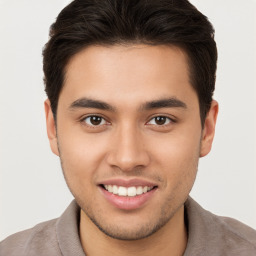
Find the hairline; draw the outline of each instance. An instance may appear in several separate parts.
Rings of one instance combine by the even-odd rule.
[[[186,60],[189,83],[190,84],[192,89],[195,91],[199,105],[200,117],[202,129],[204,126],[204,121],[206,117],[207,113],[206,114],[203,121],[202,118],[201,109],[200,98],[197,91],[194,87],[194,82],[192,76],[193,71],[192,70],[193,63],[190,56],[189,55],[187,50],[185,44],[180,43],[174,44],[176,43],[159,43],[150,41],[142,40],[120,40],[117,42],[104,42],[90,43],[81,47],[80,49],[69,57],[62,70],[63,80],[58,96],[57,103],[54,115],[55,122],[57,122],[57,114],[59,102],[59,97],[65,85],[67,78],[67,70],[68,68],[70,63],[74,57],[87,49],[87,48],[92,47],[104,47],[109,48],[117,46],[121,46],[128,47],[139,45],[154,46],[164,46],[172,48],[181,51],[184,56]]]

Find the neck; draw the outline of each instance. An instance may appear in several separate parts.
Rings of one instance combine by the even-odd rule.
[[[187,242],[187,233],[184,218],[184,205],[175,214],[167,224],[149,237],[139,240],[127,241],[114,239],[106,235],[96,227],[94,223],[89,219],[85,213],[81,210],[80,227],[80,237],[83,248],[87,256],[94,256],[98,255],[111,256],[123,256],[134,255],[138,256],[145,255],[149,256],[154,255],[165,256],[169,255],[176,256],[180,256],[184,254]]]

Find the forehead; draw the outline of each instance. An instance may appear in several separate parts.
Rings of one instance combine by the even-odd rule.
[[[194,91],[190,83],[187,56],[180,48],[172,46],[152,46],[140,44],[140,45],[93,46],[88,47],[72,57],[66,68],[65,83],[62,91],[60,95],[60,101],[62,98],[68,101],[74,101],[82,97],[95,98],[115,104],[119,101],[131,101],[135,104],[137,102],[141,104],[141,100],[148,101],[154,99],[170,97],[180,98],[183,100],[189,99],[190,95],[196,96]]]

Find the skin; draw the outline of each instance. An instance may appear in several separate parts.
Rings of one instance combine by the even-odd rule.
[[[124,46],[90,46],[74,56],[66,66],[66,80],[59,98],[57,113],[57,129],[52,113],[49,100],[45,100],[45,107],[48,135],[52,151],[61,158],[63,172],[68,186],[81,208],[80,234],[82,246],[87,255],[132,255],[171,255],[183,255],[187,241],[187,234],[184,219],[184,204],[193,185],[196,176],[199,158],[208,154],[211,149],[218,110],[217,102],[213,101],[202,130],[201,126],[198,97],[190,83],[186,54],[178,48],[167,46],[134,45]],[[149,200],[137,209],[125,210],[115,207],[103,196],[99,183],[114,178],[129,180],[135,178],[154,183],[157,187]],[[75,106],[74,102],[84,97],[107,103],[111,109],[100,109],[96,107]],[[146,103],[158,101],[164,99],[176,99],[183,103],[183,106],[145,107]],[[99,124],[93,126],[88,116],[101,116]],[[156,116],[166,117],[163,123],[156,122]]]

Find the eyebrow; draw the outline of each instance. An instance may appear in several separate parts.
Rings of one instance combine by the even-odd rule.
[[[182,101],[174,97],[170,98],[161,99],[149,102],[144,103],[141,107],[142,110],[147,110],[161,108],[182,108],[186,109],[187,107],[187,105]]]
[[[142,104],[139,109],[142,111],[144,110],[148,110],[160,108],[182,108],[186,109],[187,105],[182,101],[174,97],[171,98],[161,99],[147,102]],[[84,97],[79,99],[75,101],[70,105],[69,109],[72,110],[79,108],[93,108],[97,109],[106,110],[114,112],[116,111],[116,108],[105,102]]]
[[[95,100],[87,98],[81,98],[75,101],[70,105],[69,109],[72,110],[79,108],[94,108],[98,109],[111,111],[115,111],[115,108],[107,103],[104,102],[99,100]]]

